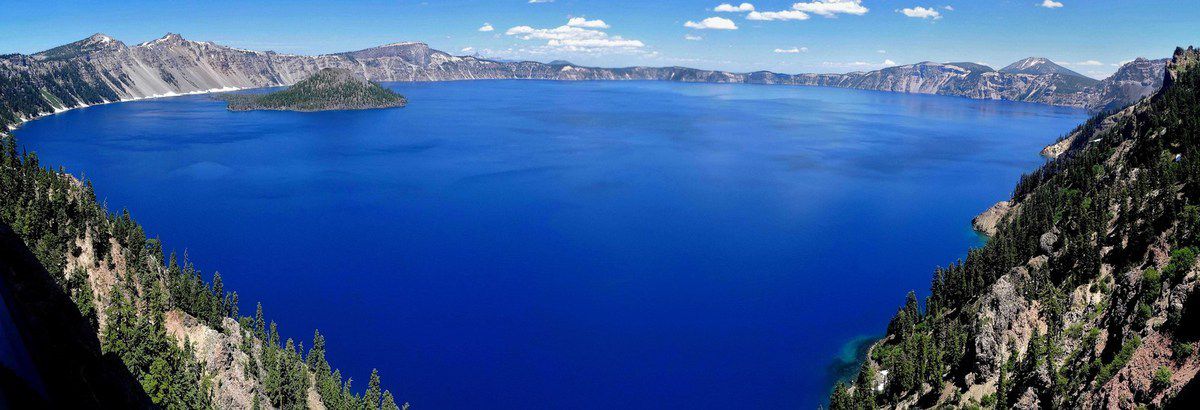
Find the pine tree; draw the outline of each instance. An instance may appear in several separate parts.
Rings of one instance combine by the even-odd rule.
[[[389,390],[384,390],[383,396],[381,410],[400,410],[396,404],[392,395]]]
[[[266,334],[265,331],[265,327],[262,304],[259,301],[256,306],[255,321],[255,332],[257,336],[261,339],[265,339]]]
[[[380,406],[381,394],[380,378],[377,369],[373,369],[368,384],[368,388],[364,394],[363,398],[364,408],[370,410],[378,410]]]
[[[224,297],[225,297],[223,285],[219,272],[214,272],[212,288],[212,294],[209,299],[213,301],[211,304],[211,311],[209,314],[209,321],[215,328],[220,329],[220,323],[227,314],[226,308],[224,304]]]
[[[829,408],[831,410],[853,410],[857,408],[855,405],[854,400],[844,383],[838,382],[830,399]]]

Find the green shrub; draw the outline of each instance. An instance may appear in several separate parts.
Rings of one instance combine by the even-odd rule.
[[[1156,390],[1161,390],[1170,386],[1173,373],[1167,366],[1161,366],[1155,371],[1154,375],[1152,385]]]
[[[1183,343],[1177,342],[1172,345],[1172,357],[1176,360],[1183,360],[1187,358],[1193,354],[1195,350],[1195,343]]]

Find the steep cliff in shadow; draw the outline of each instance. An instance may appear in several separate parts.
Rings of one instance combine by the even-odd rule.
[[[34,255],[8,225],[0,222],[0,304],[0,335],[4,356],[0,363],[0,408],[150,408],[151,403],[139,384],[118,358],[102,353],[95,331]]]

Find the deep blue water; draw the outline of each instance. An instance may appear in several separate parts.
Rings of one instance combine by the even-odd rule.
[[[407,95],[412,104],[404,109],[325,113],[227,112],[221,103],[200,95],[98,106],[35,120],[16,132],[23,145],[51,163],[91,179],[112,210],[126,207],[168,249],[187,250],[201,270],[220,270],[227,289],[238,289],[245,313],[260,299],[285,336],[311,342],[313,327],[328,335],[330,359],[362,389],[372,367],[379,367],[386,388],[420,408],[814,408],[825,398],[835,368],[863,337],[880,333],[908,290],[926,291],[933,268],[961,256],[978,240],[969,227],[970,217],[1009,195],[1019,175],[1041,163],[1037,150],[1084,119],[1083,112],[1040,105],[826,88],[636,82],[477,81],[388,85]]]

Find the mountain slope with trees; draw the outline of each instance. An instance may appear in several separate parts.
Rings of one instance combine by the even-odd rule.
[[[42,382],[29,382],[0,360],[0,387],[44,396],[27,400],[32,405],[61,403],[63,407],[265,408],[398,409],[394,396],[382,387],[378,373],[372,373],[362,393],[325,358],[325,338],[317,331],[307,350],[303,341],[281,340],[275,323],[267,321],[260,303],[251,316],[243,313],[237,293],[224,288],[219,272],[204,276],[188,257],[164,252],[158,239],[149,238],[127,211],[111,213],[97,201],[90,183],[42,166],[34,153],[19,153],[13,136],[0,132],[0,238],[6,263],[16,263],[20,249],[5,238],[19,239],[34,259],[15,272],[0,268],[0,298],[15,316],[15,323],[38,323],[20,334],[38,369],[61,369],[64,365],[37,353],[42,350],[72,353],[80,360],[65,365],[82,374],[42,373]],[[79,394],[88,390],[101,393],[94,402]],[[68,305],[67,309],[50,304],[55,294]],[[30,293],[42,284],[58,289]],[[52,313],[62,317],[51,322],[43,318]],[[79,376],[92,382],[77,387]],[[103,363],[117,363],[120,372]],[[29,386],[50,385],[47,390]],[[95,377],[107,373],[115,377]]]
[[[912,292],[888,325],[886,337],[873,345],[855,380],[836,386],[829,403],[831,409],[958,406],[980,408],[1105,408],[1184,407],[1194,404],[1200,389],[1200,356],[1196,351],[1200,336],[1200,281],[1196,264],[1200,246],[1200,50],[1176,49],[1157,94],[1118,112],[1096,116],[1064,138],[1066,150],[1044,166],[1022,178],[994,221],[994,234],[985,246],[971,250],[965,259],[935,271],[930,294],[922,304]]]

